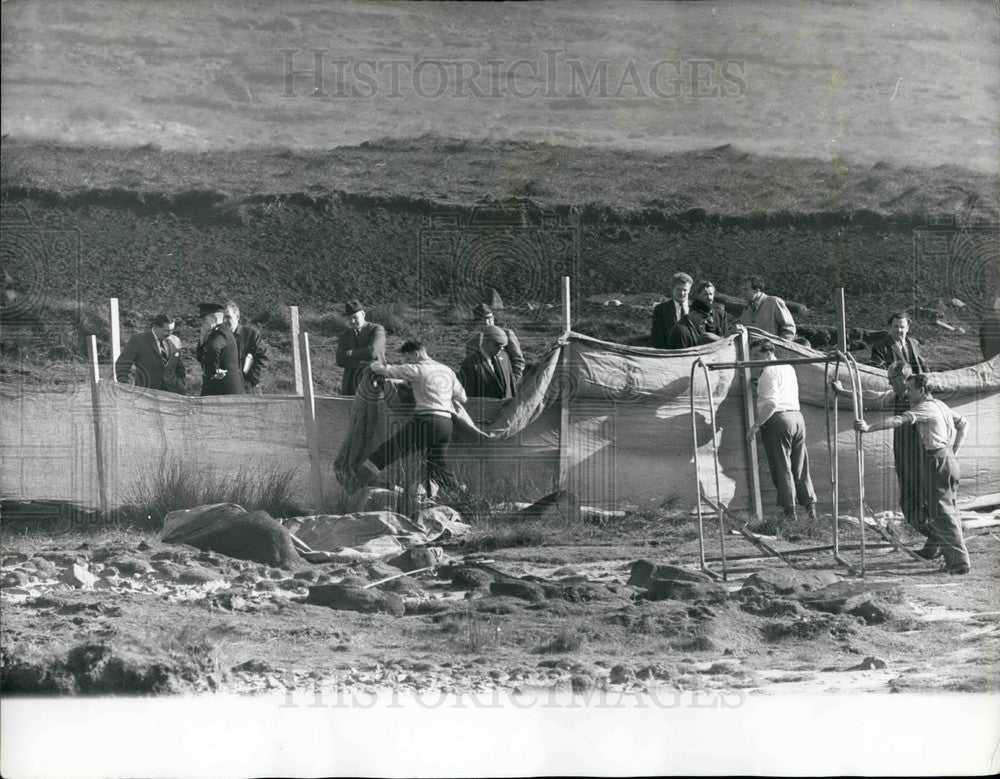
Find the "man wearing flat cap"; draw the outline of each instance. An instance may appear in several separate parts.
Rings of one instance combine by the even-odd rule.
[[[508,344],[507,334],[500,327],[488,326],[469,341],[466,345],[466,355],[459,368],[459,378],[468,397],[482,397],[502,399],[512,398],[516,392],[511,363],[504,349]]]
[[[507,340],[503,350],[509,361],[513,377],[514,388],[520,384],[525,368],[526,363],[518,340],[514,332],[508,328],[501,328]],[[473,310],[473,318],[480,325],[487,328],[496,326],[494,313],[491,308],[484,303],[480,303]]]
[[[342,395],[353,396],[356,392],[362,370],[373,362],[385,362],[386,332],[381,324],[366,322],[365,308],[359,300],[353,298],[345,305],[345,316],[349,317],[350,327],[342,333],[339,339],[336,355],[336,364],[344,369],[341,391]]]
[[[199,313],[202,323],[196,354],[203,371],[201,396],[240,394],[246,394],[240,365],[238,348],[231,329],[224,322],[225,306],[221,303],[212,302],[199,304]]]

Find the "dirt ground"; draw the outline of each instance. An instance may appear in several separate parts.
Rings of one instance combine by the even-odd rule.
[[[4,534],[2,560],[2,690],[5,695],[151,695],[206,692],[247,694],[332,695],[345,691],[560,692],[585,696],[603,692],[701,691],[740,695],[822,692],[996,692],[1000,686],[1000,622],[995,585],[1000,569],[996,529],[973,530],[967,539],[974,569],[965,577],[948,576],[937,564],[918,563],[891,549],[867,549],[865,577],[838,565],[826,551],[792,557],[794,569],[774,559],[763,559],[738,535],[727,536],[727,579],[657,589],[632,570],[637,559],[675,565],[697,578],[697,521],[686,514],[656,514],[627,514],[624,518],[561,520],[496,537],[530,544],[471,554],[459,544],[444,550],[454,564],[427,573],[404,576],[370,589],[390,613],[363,613],[307,603],[310,587],[337,582],[362,586],[400,573],[385,563],[304,565],[300,570],[281,570],[183,546],[162,544],[153,534],[124,531]],[[840,535],[847,559],[858,564],[857,531],[849,528]],[[718,538],[707,538],[708,556],[718,555]]]

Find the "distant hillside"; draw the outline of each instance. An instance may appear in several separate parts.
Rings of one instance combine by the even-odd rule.
[[[661,291],[677,269],[712,279],[723,289],[734,291],[748,272],[765,275],[775,292],[815,307],[830,306],[832,286],[842,282],[865,326],[877,326],[888,309],[958,296],[977,307],[986,290],[996,287],[996,181],[955,167],[920,171],[880,165],[833,168],[817,160],[769,159],[723,149],[669,156],[505,143],[476,144],[430,137],[418,141],[377,143],[323,153],[261,152],[183,154],[152,149],[113,150],[5,143],[0,163],[0,196],[3,204],[4,268],[16,284],[43,285],[45,295],[95,304],[115,295],[129,308],[186,310],[205,297],[236,297],[252,309],[283,303],[323,306],[352,296],[419,304],[471,286],[493,286],[508,300],[558,301],[557,277],[571,274],[577,294]]]

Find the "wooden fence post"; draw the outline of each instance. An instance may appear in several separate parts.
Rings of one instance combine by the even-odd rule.
[[[303,386],[303,405],[310,464],[310,478],[314,509],[318,514],[324,511],[324,505],[320,459],[318,433],[316,422],[314,392],[311,369],[311,362],[309,348],[308,333],[301,333],[298,338],[302,357],[300,378]]]
[[[569,448],[568,444],[570,423],[569,409],[571,400],[570,347],[568,339],[561,344],[560,363],[561,385],[560,392],[560,424],[558,478],[557,488],[566,489],[567,485],[569,466]],[[570,277],[562,276],[562,315],[563,335],[564,339],[571,332],[570,285]]]
[[[120,320],[119,317],[119,302],[118,298],[110,298],[110,320],[111,342],[111,378],[113,382],[117,382],[117,374],[115,368],[115,364],[121,353]]]
[[[99,508],[102,515],[106,515],[108,511],[107,482],[105,468],[103,438],[100,419],[100,392],[99,387],[100,377],[96,335],[91,335],[88,341],[89,377],[91,389],[95,447],[95,461],[97,472],[99,495]]]
[[[290,317],[293,358],[293,367],[295,387],[295,395],[303,395],[303,379],[301,371],[301,357],[299,341],[300,330],[298,306],[290,306]]]
[[[743,367],[740,371],[741,376],[743,399],[743,436],[746,443],[746,452],[748,460],[748,488],[750,495],[750,507],[756,518],[763,518],[763,512],[758,453],[756,437],[747,440],[747,434],[755,421],[754,403],[752,385],[752,376],[750,367]],[[740,325],[738,343],[738,360],[743,361],[749,360],[749,338],[748,331]]]
[[[836,287],[836,299],[838,322],[838,348],[846,355],[848,348],[846,321],[846,309],[844,287]]]

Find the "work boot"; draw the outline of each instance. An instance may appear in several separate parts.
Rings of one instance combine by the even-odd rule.
[[[918,557],[929,561],[941,556],[941,552],[940,548],[936,543],[929,539],[924,546],[914,552]]]
[[[928,533],[926,541],[923,547],[919,550],[915,550],[915,554],[925,560],[929,561],[941,556],[942,552],[933,532]]]
[[[814,501],[807,504],[806,509],[809,520],[816,522],[820,522],[820,517],[816,506],[816,502]]]

